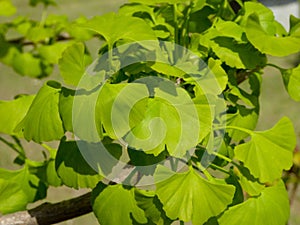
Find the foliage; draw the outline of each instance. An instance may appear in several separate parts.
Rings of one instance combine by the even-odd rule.
[[[300,19],[290,16],[290,30],[286,31],[274,18],[272,11],[256,1],[198,0],[144,0],[132,0],[120,8],[118,13],[110,13],[89,19],[82,17],[70,22],[65,15],[49,15],[40,21],[34,21],[24,17],[11,17],[17,11],[10,0],[0,0],[0,16],[9,17],[10,21],[0,24],[0,62],[12,67],[16,73],[38,79],[51,75],[57,65],[64,84],[54,81],[47,81],[35,95],[18,95],[13,101],[0,101],[0,140],[19,153],[14,162],[22,168],[16,171],[0,169],[0,212],[4,214],[26,209],[29,203],[45,198],[48,186],[66,185],[71,188],[90,188],[92,192],[91,203],[96,217],[102,225],[126,224],[170,224],[174,221],[191,222],[195,224],[218,224],[222,225],[243,224],[286,224],[289,216],[288,195],[281,179],[283,170],[289,170],[293,164],[293,153],[296,143],[292,122],[285,117],[267,131],[255,131],[259,115],[259,99],[264,67],[272,66],[280,70],[286,90],[295,101],[299,101],[300,86],[299,67],[287,69],[268,63],[267,55],[285,56],[300,52]],[[23,141],[34,141],[47,150],[44,161],[37,162],[30,159],[22,145]],[[101,39],[103,44],[99,47],[98,55],[106,59],[105,64],[93,60],[85,42],[95,38]],[[160,44],[163,50],[153,56],[152,62],[136,60],[135,56],[155,52]],[[206,64],[194,66],[193,61],[182,53],[182,49],[188,49]],[[112,161],[100,160],[95,149],[99,146],[104,147],[113,159]],[[55,6],[57,2],[50,0],[30,0],[29,5],[44,4],[45,8]],[[124,162],[111,179],[107,175],[113,173],[116,162]],[[205,80],[212,72],[215,77],[215,87]],[[124,55],[135,62],[131,65],[122,65]],[[97,73],[88,84],[83,82],[89,73]],[[10,39],[6,36],[12,31],[18,34],[18,38]],[[57,143],[57,150],[49,147],[46,142]],[[133,168],[124,178],[120,171]],[[150,186],[145,180],[148,176],[154,178]],[[172,45],[160,43],[175,43],[183,48]],[[151,83],[141,82],[150,77]],[[81,147],[85,147],[86,153],[82,154]],[[117,128],[112,115],[117,119]],[[159,43],[156,47],[148,43]],[[86,69],[95,67],[97,71]],[[124,145],[120,139],[129,145]]]

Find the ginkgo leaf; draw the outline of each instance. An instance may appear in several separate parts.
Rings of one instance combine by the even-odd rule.
[[[289,202],[287,193],[283,182],[281,181],[274,186],[269,187],[265,188],[257,198],[250,198],[242,203],[229,208],[221,217],[222,218],[218,219],[219,225],[240,225],[241,223],[244,225],[282,225],[287,223],[289,216]]]
[[[64,80],[65,84],[70,84],[76,86],[84,74],[86,67],[90,62],[91,64],[91,60],[85,53],[85,48],[83,44],[81,43],[75,43],[69,47],[64,51],[60,60],[59,61],[59,65],[60,73]]]
[[[16,133],[14,130],[16,127],[22,120],[25,116],[35,96],[33,95],[28,95],[30,96],[23,95],[25,96],[21,96],[16,99],[12,101],[0,101],[0,132],[3,133],[10,135],[15,135],[22,136],[21,133]]]
[[[251,174],[257,178],[262,182],[272,182],[276,179],[280,178],[282,174],[282,170],[288,170],[292,165],[293,153],[296,143],[296,139],[292,123],[288,118],[284,117],[272,128],[266,131],[259,131],[251,132],[251,139],[249,142],[236,146],[235,151],[235,158],[243,162],[245,167],[246,167],[250,170]]]
[[[266,56],[258,51],[249,43],[244,41],[243,36],[243,29],[238,25],[232,22],[219,21],[215,27],[211,27],[208,31],[201,36],[200,40],[200,44],[208,48],[211,48],[215,54],[219,57],[221,61],[232,67],[241,68],[254,68],[258,65],[264,65],[266,62]]]
[[[185,3],[188,1],[186,0],[130,0],[130,2],[139,3],[153,5],[162,3],[175,4],[181,3]]]
[[[29,141],[32,140],[38,143],[45,141],[59,140],[64,134],[64,131],[62,123],[59,112],[59,94],[61,89],[61,85],[54,81],[48,81],[39,91],[36,96],[31,105],[28,112],[25,117],[18,125],[16,128],[16,131],[22,130],[25,139]]]
[[[234,196],[235,190],[234,186],[206,180],[200,176],[197,172],[191,169],[187,172],[173,175],[170,178],[156,184],[157,188],[156,193],[158,197],[163,204],[163,208],[169,218],[174,219],[178,218],[185,222],[193,221],[191,222],[195,225],[201,225],[207,221],[211,217],[219,215],[231,203]]]
[[[15,71],[20,74],[32,77],[41,77],[43,74],[42,62],[40,58],[35,57],[31,54],[26,52],[27,53],[20,53],[15,55],[17,56],[14,57],[12,65]]]
[[[273,13],[272,10],[265,6],[261,3],[257,2],[245,2],[244,6],[245,8],[245,14],[244,14],[240,23],[243,27],[246,27],[248,18],[251,14],[255,13],[257,14],[261,25],[264,31],[270,35],[274,35],[276,33],[276,29],[275,18]]]
[[[234,126],[243,127],[247,129],[251,130],[255,129],[258,119],[258,114],[256,110],[254,109],[249,109],[244,106],[237,105],[235,113],[227,113],[226,117],[226,121],[228,126]],[[244,132],[240,130],[231,129],[227,129],[227,131],[230,137],[235,141],[239,141],[249,136],[249,134]]]
[[[62,53],[71,45],[74,43],[71,41],[69,42],[61,42],[63,43],[58,42],[51,45],[45,45],[41,46],[37,49],[39,53],[39,55],[50,63],[54,64],[58,64],[59,59],[62,57]]]
[[[1,168],[0,171],[0,212],[5,213],[14,212],[20,210],[24,210],[27,204],[41,199],[46,197],[46,186],[40,181],[38,177],[30,173],[28,166],[26,166],[19,170],[14,171],[6,170]]]
[[[9,181],[2,179],[0,179],[0,212],[3,214],[10,213],[26,209],[26,205],[28,204],[28,199],[25,192],[22,190],[22,186],[21,188],[16,181],[14,182]]]
[[[135,192],[135,198],[139,207],[144,210],[146,217],[153,223],[148,222],[148,224],[164,225],[168,225],[172,223],[172,220],[168,218],[162,208],[162,204],[161,203],[155,194],[155,192],[153,191],[140,190],[136,189]]]
[[[204,122],[203,133],[199,132],[201,125],[199,121],[199,116],[203,105],[193,102],[187,92],[183,89],[175,86],[175,84],[170,82],[164,83],[161,79],[156,85],[154,81],[154,86],[149,91],[145,84],[136,83],[124,84],[108,84],[104,85],[99,96],[98,103],[98,108],[104,128],[111,138],[122,138],[128,143],[130,147],[143,150],[147,153],[157,155],[164,151],[166,144],[169,154],[176,156],[180,156],[185,155],[186,151],[194,147],[198,142],[201,135],[206,134],[208,129],[206,125],[211,123],[211,117],[201,117]],[[154,98],[149,97],[154,94]],[[197,107],[200,108],[198,113]]]
[[[300,51],[300,38],[295,36],[277,37],[273,35],[270,35],[264,31],[260,23],[259,18],[256,13],[255,13],[248,17],[247,24],[245,28],[246,34],[248,39],[260,52],[268,54],[275,56],[286,56]]]
[[[10,16],[16,13],[17,10],[16,7],[12,4],[11,0],[0,0],[0,16]]]
[[[284,80],[285,87],[289,94],[292,99],[296,101],[300,101],[300,65],[297,66],[297,67],[290,70],[282,70],[283,82]]]
[[[102,16],[97,16],[88,21],[84,26],[84,27],[93,31],[101,35],[107,42],[110,47],[112,47],[114,43],[121,39],[132,41],[136,42],[144,40],[155,40],[156,36],[154,32],[151,28],[146,22],[139,18],[129,16],[114,14],[116,13],[109,13]]]
[[[97,184],[102,178],[100,174],[91,167],[82,155],[75,141],[71,141],[67,142],[62,140],[59,146],[56,158],[55,163],[56,170],[63,183],[68,186],[76,189],[83,188],[94,188]]]
[[[92,193],[92,204],[93,210],[98,220],[101,225],[114,225],[119,224],[126,225],[130,225],[134,224],[133,221],[137,222],[140,224],[147,224],[147,219],[143,210],[137,206],[137,203],[135,199],[135,188],[126,188],[119,184],[107,186],[102,183],[99,183]]]

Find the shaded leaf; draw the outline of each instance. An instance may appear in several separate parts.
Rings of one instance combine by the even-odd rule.
[[[55,161],[56,170],[63,183],[68,186],[76,189],[83,188],[94,188],[97,184],[102,178],[102,176],[90,166],[83,156],[78,147],[77,142],[73,141],[66,142],[64,139],[60,143]]]

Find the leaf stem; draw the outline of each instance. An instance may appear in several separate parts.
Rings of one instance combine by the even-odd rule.
[[[278,66],[278,65],[273,64],[271,63],[267,63],[266,66],[270,66],[279,70],[281,71],[279,72],[281,72],[285,70],[287,70],[283,68]]]
[[[176,44],[179,44],[179,34],[177,16],[177,4],[173,4],[173,12],[174,16],[173,14],[174,26],[174,35],[175,35],[174,39]]]
[[[229,171],[226,170],[219,166],[212,163],[209,165],[209,166],[214,169],[218,170],[226,174],[230,174]]]
[[[228,162],[229,163],[233,164],[234,166],[239,167],[240,165],[235,162],[231,159],[223,155],[216,152],[212,152],[212,154]]]
[[[25,152],[25,151],[22,145],[20,140],[18,140],[20,139],[15,136],[10,136],[13,138],[17,145],[20,153],[21,151],[24,156],[26,155]]]
[[[23,153],[20,149],[15,146],[16,145],[8,141],[2,137],[0,135],[0,141],[1,141],[8,146],[17,153],[24,159],[26,159],[26,157],[25,153]]]
[[[40,27],[44,27],[46,19],[47,19],[47,14],[48,14],[47,10],[47,6],[44,6],[42,13],[41,20],[39,25]]]
[[[214,130],[230,129],[233,129],[242,131],[250,135],[253,135],[254,133],[254,132],[248,129],[240,127],[234,126],[223,126],[221,127],[215,127]]]
[[[40,145],[50,153],[50,157],[53,158],[55,158],[56,154],[56,150],[47,145],[43,143]]]

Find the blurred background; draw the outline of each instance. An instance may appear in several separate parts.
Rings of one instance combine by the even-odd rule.
[[[298,144],[300,144],[300,103],[293,102],[286,92],[279,71],[270,67],[265,69],[263,77],[261,101],[261,110],[257,130],[267,129],[271,127],[283,116],[287,116],[293,121],[297,136]],[[62,1],[58,1],[58,7],[49,7],[48,14],[67,14],[71,20],[83,15],[90,17],[113,11],[117,11],[120,5],[124,4],[127,0],[113,0],[109,1],[103,0],[66,0]],[[50,78],[45,78],[40,80],[21,76],[16,74],[13,69],[0,63],[0,100],[11,100],[15,95],[23,93],[30,94],[36,93],[37,91],[47,79],[54,79],[61,80],[56,69]],[[288,31],[289,28],[289,15],[299,16],[299,2],[296,0],[264,0],[263,3],[272,9],[275,14],[276,19],[282,23]],[[56,202],[77,196],[86,192],[88,190],[81,190],[79,191],[61,187],[59,188],[50,188],[48,195],[47,201]],[[41,5],[34,8],[28,6],[28,0],[11,0],[18,9],[17,15],[26,15],[31,18],[39,20],[42,16],[43,9]],[[299,187],[292,203],[290,225],[300,225],[300,189]],[[16,156],[12,151],[7,149],[7,147],[0,143],[0,167],[8,168],[12,169],[11,163]],[[284,68],[292,68],[300,62],[300,58],[297,53],[295,56],[284,58],[270,58],[270,61],[280,65]],[[76,225],[83,224],[94,225],[98,224],[95,217],[91,214],[75,219],[58,224],[61,225]],[[30,151],[34,159],[42,159],[41,151],[37,151],[38,146],[33,143],[29,143],[25,146]],[[92,54],[95,58],[100,42],[96,40],[92,40],[87,43]],[[31,206],[42,204],[40,201]],[[6,19],[0,17],[0,23]]]

